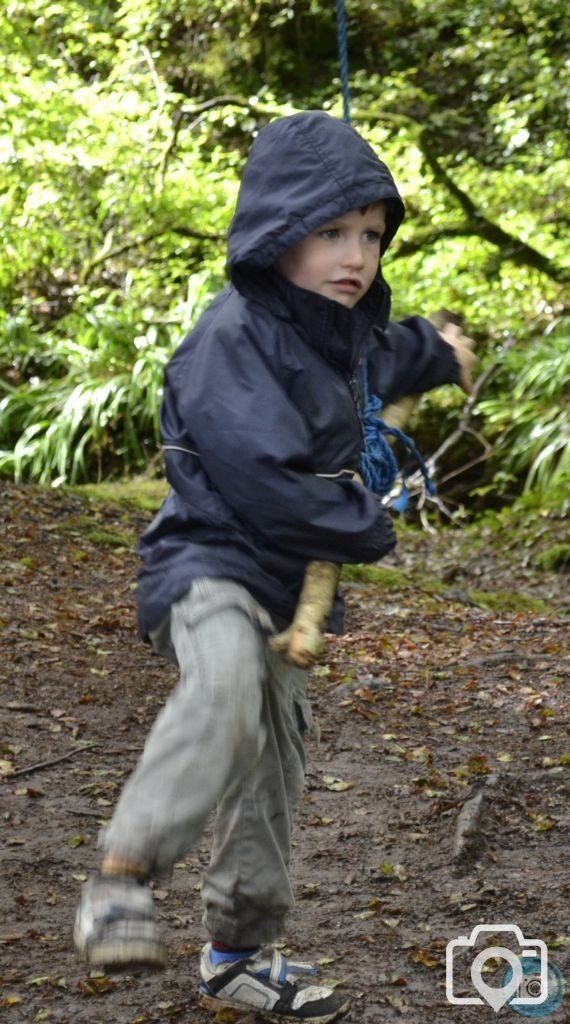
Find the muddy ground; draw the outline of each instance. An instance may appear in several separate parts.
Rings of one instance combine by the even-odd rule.
[[[385,579],[346,581],[349,633],[328,641],[329,661],[313,673],[311,690],[321,736],[310,741],[307,787],[296,828],[292,871],[297,901],[284,942],[297,955],[319,961],[323,977],[334,979],[353,1002],[347,1021],[481,1024],[498,1019],[514,1024],[525,1017],[507,1004],[496,1015],[489,1005],[450,1005],[445,996],[445,945],[479,925],[517,924],[528,938],[546,941],[552,962],[569,975],[569,925],[568,631],[567,576],[533,570],[532,552],[540,537],[498,537],[488,529],[477,534],[455,531],[432,536],[406,530]],[[213,1018],[196,1004],[197,953],[203,941],[198,889],[208,841],[176,866],[171,883],[157,882],[154,894],[171,953],[168,969],[160,976],[96,974],[76,960],[69,937],[80,884],[97,865],[96,837],[140,751],[149,726],[173,682],[173,672],[141,644],[134,629],[135,537],[150,516],[139,510],[89,501],[76,495],[3,483],[0,581],[1,773],[2,871],[0,885],[0,1016],[9,1023],[47,1021],[63,1024],[139,1024],[173,1022],[204,1023]],[[466,960],[457,965],[456,996],[475,995]],[[505,964],[489,961],[488,984],[498,986]],[[568,997],[545,1021],[570,1021]]]

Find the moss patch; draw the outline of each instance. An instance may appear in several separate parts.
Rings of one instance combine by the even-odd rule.
[[[111,526],[98,526],[91,516],[75,516],[61,522],[59,526],[59,532],[70,535],[76,538],[81,538],[95,544],[110,547],[133,548],[135,544],[136,534],[134,530]]]
[[[402,588],[411,585],[412,581],[401,571],[397,569],[368,565],[356,564],[346,564],[343,566],[341,578],[343,582],[358,582],[369,583],[384,587],[388,589],[393,588]]]
[[[548,605],[542,600],[509,591],[477,591],[469,590],[469,596],[474,605],[489,611],[510,612],[535,612],[543,614],[549,611]]]
[[[125,548],[131,549],[133,546],[133,536],[118,530],[117,531],[105,529],[94,528],[86,531],[84,535],[85,539],[94,544],[110,547]]]
[[[143,477],[136,477],[122,481],[108,481],[95,484],[78,485],[68,489],[74,493],[97,502],[102,502],[133,507],[152,512],[157,510],[166,496],[169,487],[165,480],[148,479]]]

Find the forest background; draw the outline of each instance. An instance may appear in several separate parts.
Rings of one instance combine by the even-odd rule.
[[[0,475],[56,486],[139,474],[160,475],[158,421],[163,368],[173,349],[225,280],[225,241],[245,156],[257,131],[274,116],[317,107],[342,117],[334,4],[312,0],[9,0],[0,15],[0,230]],[[406,202],[407,218],[385,260],[384,271],[394,291],[394,318],[444,307],[461,314],[477,343],[481,372],[494,368],[467,422],[458,389],[441,389],[420,404],[413,432],[427,455],[455,431],[456,442],[441,459],[440,489],[450,509],[496,510],[516,503],[561,514],[570,477],[568,386],[570,375],[570,322],[563,289],[570,276],[566,253],[568,154],[567,140],[568,46],[562,9],[545,0],[348,0],[347,19],[353,123],[391,166]]]
[[[309,690],[321,738],[310,743],[307,781],[293,839],[292,878],[297,902],[288,937],[295,957],[319,960],[325,984],[342,985],[359,1024],[425,1020],[456,1024],[458,1008],[445,998],[445,944],[482,922],[512,921],[548,945],[549,957],[570,979],[568,920],[568,585],[561,570],[568,566],[570,317],[567,306],[568,46],[564,4],[534,0],[346,0],[353,122],[393,168],[408,214],[383,263],[394,297],[394,318],[446,308],[463,316],[480,355],[477,401],[468,410],[459,388],[442,388],[421,402],[410,430],[426,457],[438,450],[438,493],[455,518],[450,528],[416,530],[417,511],[397,520],[398,548],[381,566],[345,566],[342,587],[347,607],[347,633],[327,639],[327,660],[312,672]],[[99,862],[98,837],[176,676],[139,641],[135,625],[136,543],[164,489],[158,433],[163,368],[175,346],[225,280],[225,242],[243,164],[255,133],[275,115],[316,107],[342,116],[334,1],[310,0],[6,0],[0,7],[0,780],[3,849],[0,888],[0,1007],[7,1020],[64,1024],[212,1022],[197,1003],[198,954],[203,938],[197,889],[208,858],[208,834],[153,892],[170,953],[164,977],[108,976],[89,970],[74,957],[70,931],[80,887]],[[492,1009],[461,1007],[463,1024],[482,1024]],[[423,524],[438,527],[448,519],[431,504]],[[567,1000],[547,1021],[569,1024]]]

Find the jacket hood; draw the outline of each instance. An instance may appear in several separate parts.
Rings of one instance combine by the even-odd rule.
[[[387,222],[381,250],[385,251],[400,225],[404,215],[404,206],[389,170],[366,141],[348,124],[319,110],[277,119],[262,129],[253,144],[245,167],[228,241],[228,266],[231,274],[239,266],[258,269],[271,267],[284,251],[325,223],[349,211],[380,200],[386,202]]]

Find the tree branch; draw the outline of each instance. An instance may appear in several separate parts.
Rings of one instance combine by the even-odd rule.
[[[465,212],[471,229],[465,233],[478,235],[498,247],[505,258],[518,265],[529,266],[545,274],[558,283],[563,284],[570,280],[570,271],[560,266],[543,254],[517,237],[510,234],[494,222],[485,217],[473,202],[469,196],[451,177],[447,171],[440,163],[427,139],[427,133],[423,130],[419,135],[419,144],[425,159],[433,174],[436,181],[440,182],[456,200]]]
[[[81,275],[82,284],[86,282],[96,268],[110,260],[117,258],[134,249],[142,247],[157,239],[169,234],[174,234],[199,241],[212,242],[221,245],[226,243],[226,236],[222,234],[216,234],[194,230],[184,225],[169,224],[145,235],[139,235],[111,249],[106,241],[92,259],[86,262]]]
[[[411,116],[368,108],[353,111],[353,120],[384,124],[406,129],[416,141],[437,182],[443,185],[468,216],[462,227],[448,226],[438,230],[434,228],[400,245],[394,252],[393,258],[399,258],[413,253],[425,246],[434,245],[441,237],[479,236],[497,247],[505,259],[519,265],[532,267],[563,286],[570,280],[570,271],[563,267],[517,237],[510,234],[483,214],[470,197],[453,179],[439,161],[428,139],[426,130]]]
[[[6,778],[11,779],[34,773],[44,769],[69,760],[78,754],[91,749],[98,745],[94,743],[90,742],[75,747],[67,753],[51,759],[38,762],[16,770],[9,773]]]
[[[475,434],[471,427],[471,421],[477,403],[489,380],[500,366],[503,358],[516,342],[514,336],[508,336],[502,347],[498,358],[484,370],[474,383],[470,394],[463,407],[461,419],[457,427],[445,440],[437,450],[426,462],[430,473],[435,473],[438,462],[449,449],[466,433]],[[480,435],[476,435],[486,449],[487,443]]]
[[[444,441],[436,451],[425,461],[430,476],[435,477],[438,463],[445,453],[452,447],[466,434],[473,436],[481,446],[481,452],[459,468],[451,472],[439,481],[440,484],[461,474],[473,466],[487,459],[492,450],[492,446],[471,424],[476,406],[489,380],[501,365],[503,358],[516,342],[514,336],[508,336],[501,348],[499,355],[475,381],[470,394],[464,405],[461,419],[457,427]],[[453,520],[454,516],[439,494],[428,495],[422,474],[418,471],[406,479],[406,483],[409,491],[417,494],[417,506],[423,528],[428,532],[436,532],[429,524],[426,513],[426,506],[428,502],[438,508],[442,514]]]
[[[479,233],[478,224],[473,220],[467,220],[456,224],[444,225],[417,230],[412,238],[397,244],[390,259],[394,260],[411,255],[437,244],[442,238],[468,237]]]

